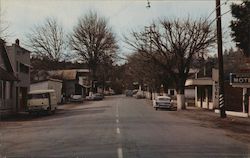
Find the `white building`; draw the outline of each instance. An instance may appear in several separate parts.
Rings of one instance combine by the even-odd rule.
[[[208,109],[214,109],[218,107],[218,97],[219,93],[218,88],[218,71],[217,69],[213,69],[212,72],[212,77],[203,77],[199,78],[198,79],[197,74],[195,79],[188,79],[186,82],[185,86],[195,86],[195,106]]]

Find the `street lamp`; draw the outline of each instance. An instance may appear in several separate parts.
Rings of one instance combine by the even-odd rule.
[[[222,51],[223,53],[222,41],[222,37],[221,20],[221,9],[220,0],[216,0],[216,9],[217,33],[217,39],[218,51],[218,55],[219,73],[219,101],[220,117],[222,118],[226,118],[225,106],[224,101],[224,77],[223,60],[223,56]]]

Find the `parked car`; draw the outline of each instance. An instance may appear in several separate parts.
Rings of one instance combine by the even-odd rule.
[[[70,102],[83,102],[84,100],[84,98],[80,95],[71,95],[69,99]]]
[[[93,95],[93,100],[103,100],[104,99],[104,95],[101,93],[96,93],[94,94]]]
[[[91,96],[87,96],[86,99],[87,100],[95,100],[95,101],[99,100],[103,100],[104,99],[104,95],[101,93],[96,93]]]
[[[167,109],[171,110],[174,109],[174,104],[172,102],[170,97],[168,96],[157,96],[155,100],[153,100],[153,106],[155,109],[156,110],[160,109],[161,108]]]
[[[125,94],[127,97],[132,97],[133,95],[133,90],[127,90],[126,89]]]
[[[144,92],[142,91],[138,91],[135,95],[136,99],[144,99],[145,97]]]

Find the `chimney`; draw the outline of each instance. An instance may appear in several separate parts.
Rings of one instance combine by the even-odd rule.
[[[20,43],[18,38],[17,40],[16,38],[15,42],[19,47],[19,43]]]

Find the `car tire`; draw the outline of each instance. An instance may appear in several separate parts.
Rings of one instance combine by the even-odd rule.
[[[157,111],[158,109],[156,106],[155,110]]]

